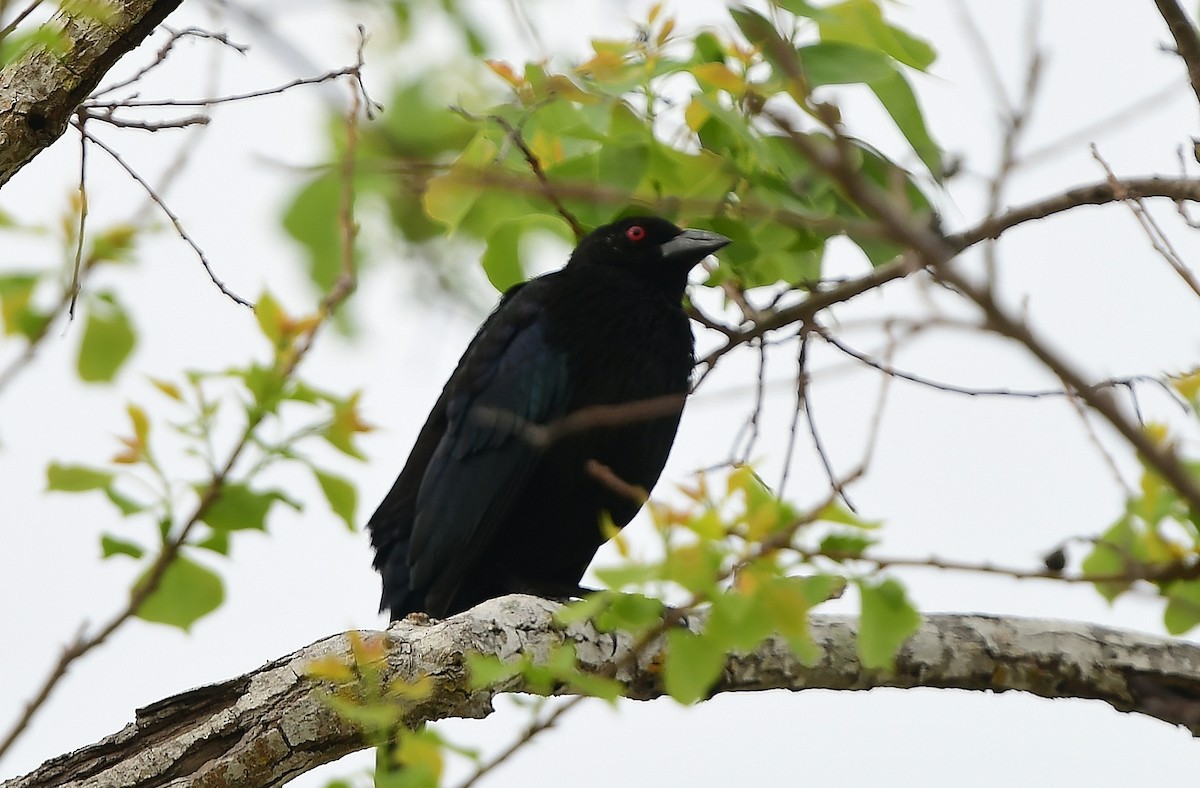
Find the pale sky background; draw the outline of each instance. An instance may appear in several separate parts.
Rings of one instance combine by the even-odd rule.
[[[487,785],[783,784],[960,786],[1181,784],[1199,772],[1200,751],[1186,731],[1094,703],[957,691],[779,692],[724,696],[687,710],[670,701],[584,704],[493,775]],[[266,357],[251,314],[220,296],[180,239],[164,232],[140,245],[137,266],[103,271],[89,285],[116,287],[138,320],[140,347],[116,385],[81,388],[70,373],[79,327],[59,327],[35,363],[0,399],[0,579],[0,620],[6,643],[0,668],[0,727],[6,728],[82,621],[101,621],[121,606],[138,569],[127,559],[98,562],[98,534],[124,527],[101,496],[43,495],[48,461],[103,463],[128,429],[123,403],[130,398],[169,416],[145,379]],[[895,382],[871,474],[852,491],[865,516],[884,518],[886,553],[989,561],[1031,568],[1065,536],[1099,533],[1119,515],[1124,498],[1066,402],[968,399]],[[226,581],[227,604],[190,633],[135,621],[75,667],[0,769],[0,778],[24,774],[45,759],[97,740],[131,722],[135,708],[198,685],[229,678],[332,633],[384,626],[366,533],[349,533],[328,511],[308,476],[281,474],[271,478],[309,505],[303,514],[277,509],[269,535],[238,534],[231,560],[211,560]],[[1023,150],[1038,150],[1175,84],[1171,97],[1127,115],[1118,126],[1082,137],[1014,176],[1006,202],[1015,205],[1104,177],[1086,144],[1093,139],[1118,175],[1178,174],[1177,148],[1196,134],[1200,115],[1152,2],[1044,2],[1040,37],[1046,56],[1042,91]],[[1126,208],[1087,209],[1007,235],[999,254],[1008,303],[1026,307],[1034,325],[1097,377],[1176,371],[1196,365],[1200,305],[1152,251]],[[347,93],[317,88],[220,109],[169,201],[230,287],[252,298],[267,286],[297,311],[312,302],[299,271],[301,252],[281,233],[278,216],[303,167],[323,163],[321,107]],[[363,388],[363,415],[380,429],[362,438],[368,464],[321,455],[359,485],[361,524],[397,474],[425,415],[481,316],[422,298],[388,249],[368,248],[374,260],[351,307],[364,333],[358,345],[325,336],[304,368],[307,378],[330,389]],[[940,55],[929,76],[915,80],[932,130],[947,152],[963,156],[968,174],[954,180],[941,207],[951,229],[974,223],[986,199],[978,174],[992,171],[999,147],[996,106],[954,3],[917,0],[891,17],[931,40]],[[902,575],[920,609],[1067,618],[1161,634],[1161,604],[1149,597],[1128,598],[1110,608],[1092,589],[913,570]],[[648,2],[527,3],[548,52],[540,52],[511,26],[508,3],[474,3],[497,36],[494,56],[519,63],[551,53],[562,62],[583,59],[593,35],[627,36]],[[729,359],[689,405],[659,494],[697,468],[723,461],[752,400],[753,363]],[[1054,381],[1019,351],[998,340],[956,333],[928,337],[899,355],[896,364],[936,379],[975,386],[1045,387]],[[877,396],[878,377],[821,352],[813,395],[817,417],[835,462],[844,470],[856,464]],[[322,71],[353,62],[355,24],[378,25],[367,9],[331,0],[248,2]],[[188,0],[171,25],[224,26],[250,53],[221,55],[221,93],[261,88],[309,75],[233,14],[216,24],[204,3]],[[70,132],[0,191],[0,208],[29,222],[56,223],[74,183],[79,142]],[[966,4],[987,38],[1011,96],[1024,82],[1026,5],[980,1]],[[755,452],[769,480],[778,477],[792,397],[790,349],[773,360],[764,436]],[[128,218],[143,198],[99,152],[91,153],[92,227]],[[528,713],[501,700],[501,712],[484,721],[451,721],[437,726],[453,742],[496,753],[524,729]],[[927,292],[901,282],[836,311],[841,322],[927,312]],[[202,95],[210,48],[188,45],[143,94],[188,97]],[[182,135],[99,131],[151,176],[168,161]],[[398,56],[379,35],[368,49],[368,81],[382,101],[392,74],[446,48],[430,34],[421,53]],[[904,148],[879,110],[853,94],[843,103],[851,130],[903,158]],[[801,502],[820,498],[825,480],[803,436],[787,493]],[[5,237],[0,273],[59,259],[53,245]],[[308,787],[363,772],[373,756],[362,752],[295,781]],[[723,17],[718,3],[666,3],[685,30]],[[1200,245],[1165,204],[1158,212],[1185,261],[1200,261]],[[827,273],[863,271],[862,257],[843,247],[831,256]],[[1148,416],[1178,418],[1161,396],[1142,388]],[[648,550],[656,539],[641,518],[626,532],[639,550]],[[540,270],[565,260],[566,248],[545,246]],[[879,347],[870,333],[847,333],[864,350]],[[1136,478],[1131,455],[1117,449],[1127,480]],[[120,68],[136,67],[150,56],[141,50]],[[456,760],[449,785],[470,770]],[[0,344],[0,365],[14,351]]]

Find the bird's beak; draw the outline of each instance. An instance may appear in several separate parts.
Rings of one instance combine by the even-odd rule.
[[[714,232],[697,229],[687,229],[674,238],[660,246],[663,259],[668,262],[686,264],[690,267],[731,242],[729,238]]]

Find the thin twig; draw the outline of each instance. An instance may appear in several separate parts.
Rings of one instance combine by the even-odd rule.
[[[10,35],[36,8],[40,6],[43,0],[31,0],[31,2],[8,23],[4,28],[0,29],[0,41],[2,41]]]
[[[746,421],[739,430],[734,439],[733,451],[731,453],[731,465],[741,465],[749,462],[760,433],[760,423],[765,400],[767,363],[767,344],[761,340],[758,343],[758,359],[757,374],[754,389],[754,402],[752,410]],[[738,451],[739,444],[743,445],[742,449]]]
[[[1038,3],[1029,3],[1029,15],[1027,37],[1029,52],[1026,79],[1021,99],[1015,107],[1007,107],[999,161],[996,172],[990,181],[987,198],[986,217],[995,217],[1000,211],[1005,188],[1018,163],[1017,150],[1020,139],[1033,111],[1042,69],[1042,57],[1037,45]],[[986,274],[991,285],[995,286],[998,273],[998,262],[996,256],[996,244],[994,240],[984,245],[983,256]]]
[[[1166,261],[1175,272],[1196,295],[1200,297],[1200,281],[1180,256],[1163,230],[1138,198],[1128,198],[1125,202],[1146,235],[1156,253]],[[1117,196],[1121,193],[1121,182],[1101,155],[1094,142],[1091,146],[1092,156],[1102,167]]]
[[[80,105],[86,110],[108,109],[183,107],[208,107],[282,94],[300,86],[321,84],[346,76],[360,77],[360,66],[352,65],[312,77],[298,78],[278,86],[254,91],[211,98],[191,99],[125,99],[109,101],[87,100]],[[377,106],[374,102],[368,101],[366,106]]]
[[[812,406],[811,386],[807,375],[802,373],[797,377],[798,397],[802,407],[814,449],[820,460],[828,480],[835,495],[840,498],[850,511],[857,513],[858,509],[849,498],[843,486],[839,483],[827,450],[820,436]]]
[[[140,185],[148,196],[165,214],[182,240],[189,245],[200,261],[210,279],[225,296],[241,306],[253,308],[253,304],[229,289],[217,275],[204,252],[187,231],[179,218],[146,180],[122,158],[118,152],[87,131],[84,125],[77,121],[71,122],[82,136],[105,152]]]
[[[1162,583],[1179,580],[1194,580],[1200,577],[1200,563],[1188,563],[1180,562],[1155,566],[1137,566],[1126,572],[1095,574],[1071,574],[1049,569],[1028,570],[986,563],[975,563],[943,559],[936,557],[920,559],[891,556],[877,556],[860,553],[795,549],[796,553],[805,561],[824,558],[838,562],[862,561],[871,565],[877,570],[900,567],[964,572],[978,574],[997,575],[1019,580],[1041,579],[1073,584],[1110,584],[1144,582]]]
[[[510,140],[521,152],[535,177],[540,185],[543,196],[551,203],[555,210],[570,226],[577,241],[586,236],[586,231],[576,216],[562,202],[554,186],[550,181],[543,168],[540,160],[525,141],[520,129],[513,126],[504,116],[492,115],[487,118],[502,128]],[[479,119],[460,108],[455,108],[456,112],[469,119]]]
[[[804,405],[804,395],[807,383],[807,358],[809,343],[809,333],[805,331],[800,331],[796,361],[796,379],[794,389],[794,407],[790,422],[787,442],[784,453],[784,464],[778,488],[778,496],[781,500],[785,497],[786,487],[789,478],[795,452],[801,410]]]
[[[74,318],[80,287],[82,261],[88,209],[88,198],[86,185],[87,145],[86,137],[80,136],[79,178],[78,183],[79,205],[79,219],[77,227],[77,237],[71,278],[69,288],[70,296],[68,310],[68,315],[70,319]]]
[[[191,37],[211,40],[228,47],[242,54],[248,51],[248,47],[232,42],[225,34],[215,33],[194,27],[190,27],[182,30],[171,31],[168,38],[150,62],[141,67],[130,76],[108,86],[97,89],[89,98],[88,102],[96,102],[100,97],[136,83],[164,63],[176,44],[185,37]]]

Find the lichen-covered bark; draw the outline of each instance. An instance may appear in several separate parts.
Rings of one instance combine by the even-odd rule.
[[[94,14],[73,14],[69,6],[48,23],[60,28],[65,35],[66,51],[60,54],[41,46],[33,47],[0,71],[0,187],[42,150],[62,135],[74,110],[94,89],[119,58],[137,46],[180,4],[181,0],[109,0],[112,12],[98,20]]]
[[[857,621],[851,617],[813,616],[811,630],[822,657],[811,667],[799,663],[781,639],[768,639],[752,653],[730,656],[716,692],[774,689],[849,689],[931,687],[1000,691],[1023,690],[1046,698],[1091,698],[1180,725],[1200,736],[1200,646],[1077,623],[967,615],[931,615],[898,654],[895,671],[865,670],[858,661],[855,648]],[[335,714],[324,699],[329,687],[308,676],[308,667],[332,656],[350,660],[350,635],[342,634],[325,639],[233,680],[177,695],[138,711],[134,722],[104,741],[49,761],[32,774],[3,783],[1,788],[156,786],[168,785],[275,786],[367,744],[358,729]],[[508,658],[523,654],[543,659],[561,642],[572,641],[583,668],[599,672],[615,663],[627,665],[617,674],[631,698],[651,699],[662,695],[659,647],[650,648],[636,660],[627,659],[631,639],[595,631],[590,625],[555,626],[555,602],[515,595],[491,601],[463,614],[438,623],[399,622],[385,632],[361,632],[361,639],[381,648],[380,681],[432,679],[432,691],[424,700],[405,706],[405,720],[410,724],[450,717],[482,717],[490,713],[495,690],[470,690],[463,655],[472,651]],[[517,677],[500,690],[521,691],[526,688]],[[694,630],[703,626],[703,614],[688,620]]]

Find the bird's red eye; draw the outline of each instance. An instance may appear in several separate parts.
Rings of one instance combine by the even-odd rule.
[[[647,234],[645,228],[640,225],[632,225],[625,232],[627,239],[635,243],[644,240]]]

